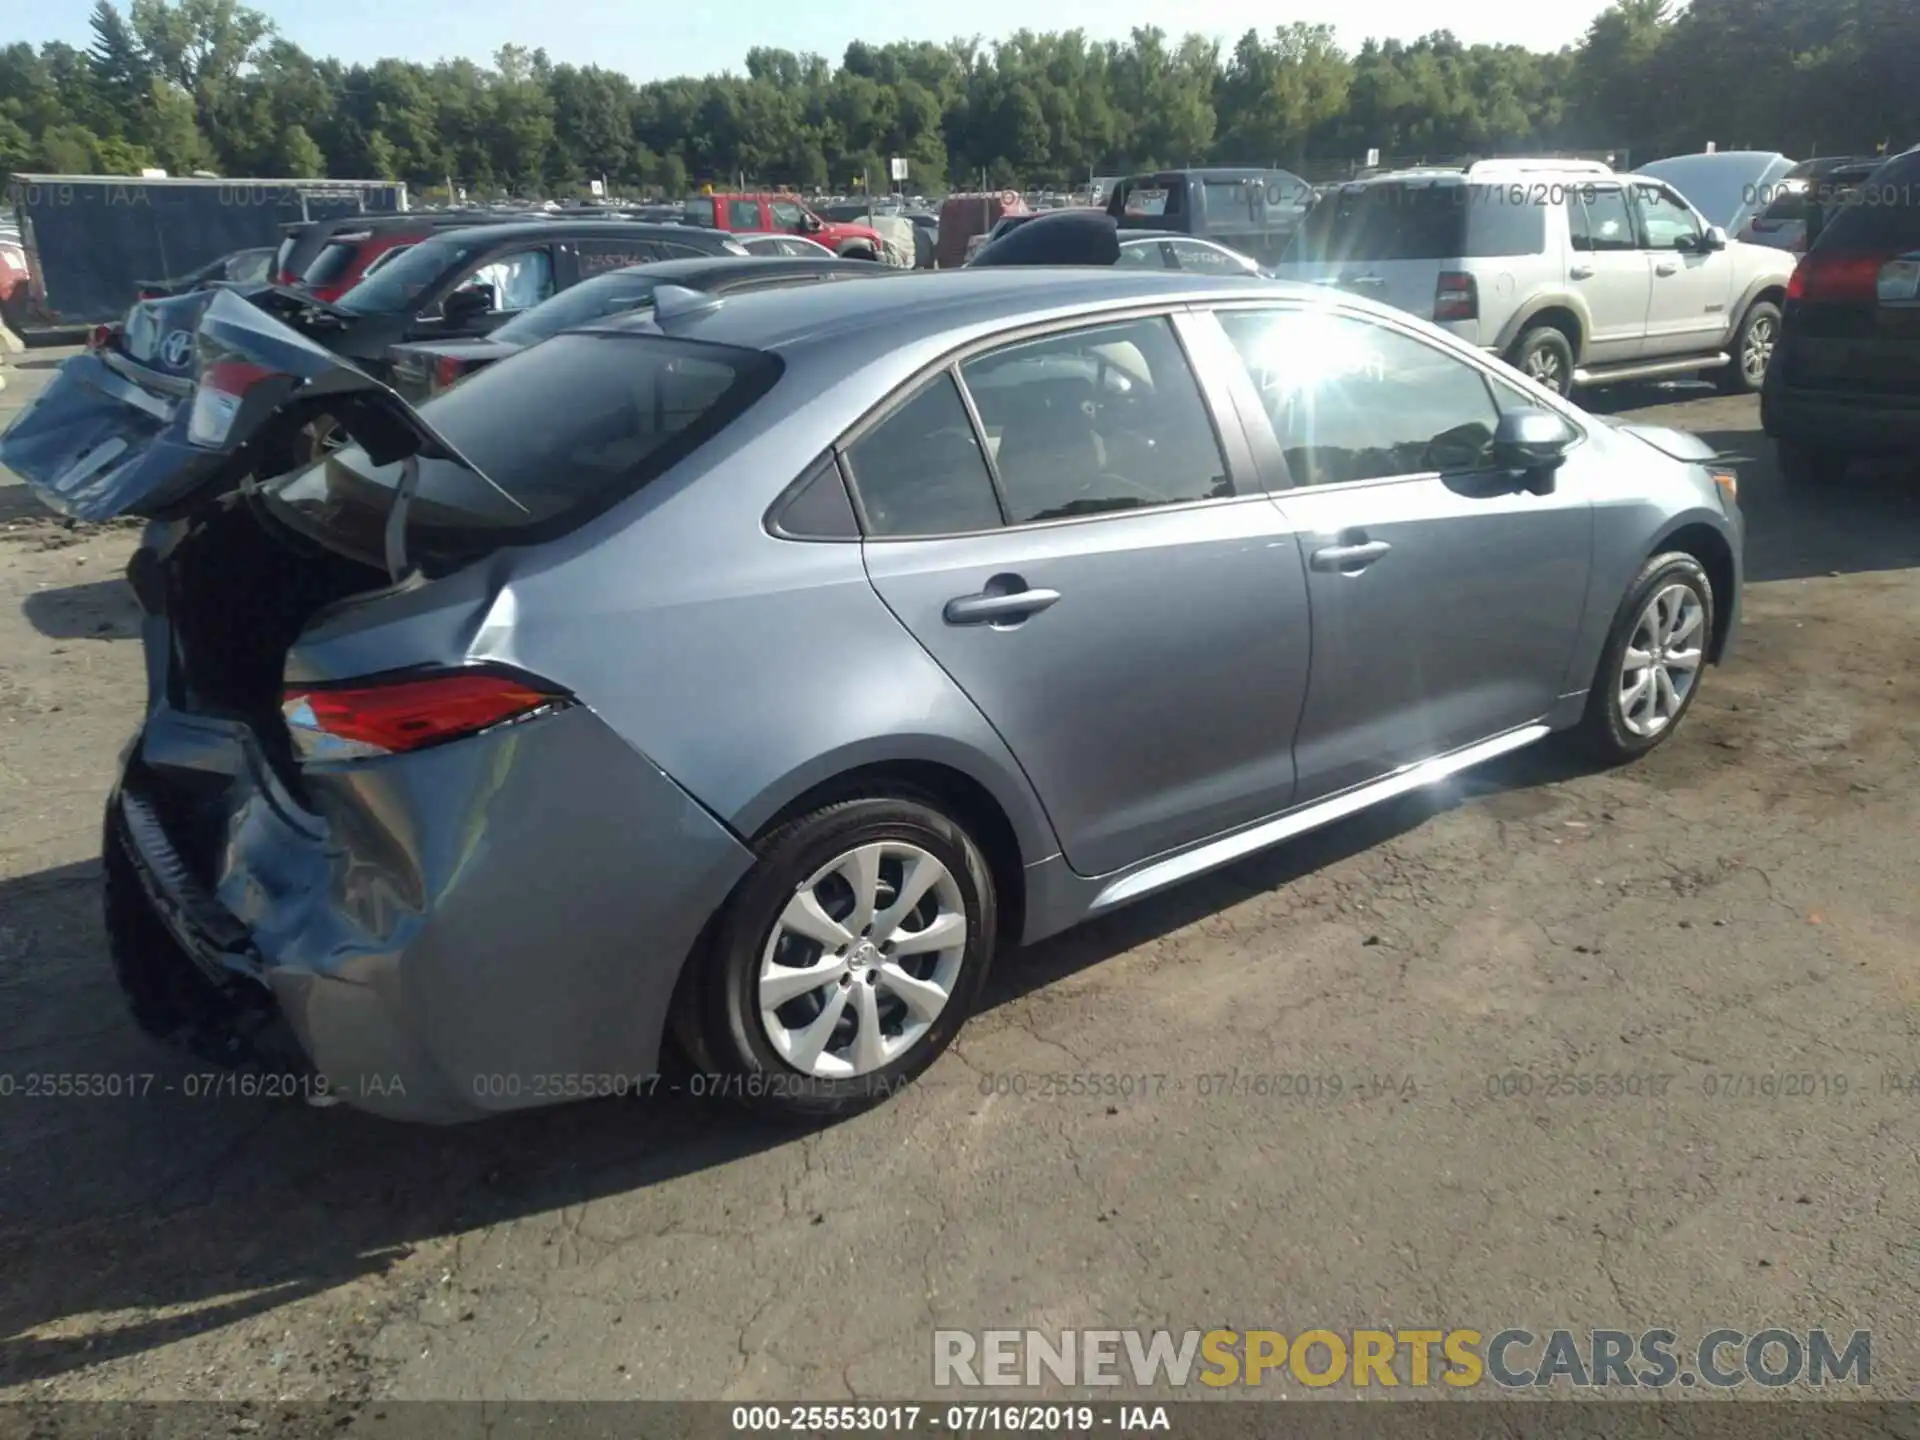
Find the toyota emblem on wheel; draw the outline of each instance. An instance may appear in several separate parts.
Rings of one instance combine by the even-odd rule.
[[[161,358],[168,368],[177,370],[185,368],[192,354],[194,333],[183,328],[169,333],[161,348]]]

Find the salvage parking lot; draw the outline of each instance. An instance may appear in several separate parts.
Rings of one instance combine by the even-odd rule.
[[[879,1111],[815,1133],[764,1127],[697,1100],[607,1101],[440,1131],[229,1094],[142,1040],[121,1011],[98,920],[98,808],[141,703],[133,604],[120,579],[134,530],[66,526],[0,483],[0,1375],[20,1397],[334,1397],[346,1411],[386,1396],[894,1398],[929,1394],[935,1327],[1613,1328],[1873,1330],[1873,1392],[1913,1392],[1920,1128],[1920,764],[1920,476],[1874,470],[1813,496],[1786,494],[1758,434],[1756,402],[1673,387],[1600,398],[1602,407],[1693,430],[1738,456],[1750,526],[1745,632],[1673,743],[1627,770],[1585,774],[1536,749],[1216,874],[1002,962],[983,1012],[923,1081]],[[130,1077],[141,1093],[75,1098],[34,1077]],[[0,397],[0,424],[31,394],[55,352],[34,351]]]

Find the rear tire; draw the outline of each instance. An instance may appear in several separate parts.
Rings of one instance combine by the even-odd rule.
[[[1643,566],[1618,609],[1589,692],[1585,713],[1570,737],[1579,748],[1606,766],[1638,758],[1664,742],[1678,727],[1697,695],[1715,625],[1715,597],[1705,569],[1693,555],[1676,551],[1656,555]]]
[[[831,804],[782,825],[758,842],[759,860],[735,889],[691,978],[685,1035],[700,1071],[692,1088],[736,1099],[764,1113],[796,1119],[846,1115],[884,1100],[924,1071],[952,1042],[977,1000],[992,960],[998,915],[990,868],[973,838],[929,801],[909,796],[875,796]],[[919,893],[904,911],[894,912],[903,889]]]
[[[1769,301],[1756,301],[1743,317],[1734,337],[1732,362],[1715,374],[1715,384],[1724,393],[1735,394],[1759,393],[1763,386],[1767,366],[1778,338],[1782,316],[1778,306]]]
[[[1563,332],[1553,326],[1540,326],[1527,331],[1510,351],[1510,365],[1562,398],[1570,395],[1573,388],[1574,357],[1571,343]]]

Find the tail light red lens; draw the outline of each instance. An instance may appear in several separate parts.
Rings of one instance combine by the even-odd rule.
[[[273,376],[276,372],[244,361],[224,360],[207,365],[200,375],[189,420],[188,439],[196,445],[217,448],[225,443],[247,393],[256,385]]]
[[[1813,251],[1805,255],[1795,268],[1788,285],[1787,299],[1795,301],[1874,304],[1878,297],[1882,268],[1897,257],[1890,252],[1850,253],[1824,253]]]
[[[413,751],[469,735],[570,702],[564,694],[510,673],[477,667],[424,675],[340,685],[286,688],[281,709],[300,759],[317,761],[362,759]]]
[[[114,343],[115,327],[107,324],[100,324],[92,327],[89,332],[86,344],[88,349],[95,351],[112,348]]]
[[[1473,275],[1462,272],[1441,272],[1436,283],[1434,306],[1434,319],[1439,322],[1478,319],[1477,284]]]
[[[457,357],[443,356],[436,359],[432,387],[435,392],[449,388],[461,378],[464,368],[462,363]]]

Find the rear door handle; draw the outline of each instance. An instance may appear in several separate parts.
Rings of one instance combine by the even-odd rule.
[[[1591,266],[1580,265],[1571,268],[1568,273],[1571,279],[1580,280],[1591,278],[1595,272]]]
[[[1393,547],[1385,540],[1324,547],[1313,552],[1310,561],[1312,569],[1319,571],[1336,571],[1352,574],[1359,573],[1388,552]]]
[[[943,619],[951,625],[991,624],[1022,620],[1051,606],[1062,598],[1059,592],[1046,589],[1024,588],[1009,592],[987,590],[977,594],[948,600],[943,610]]]

